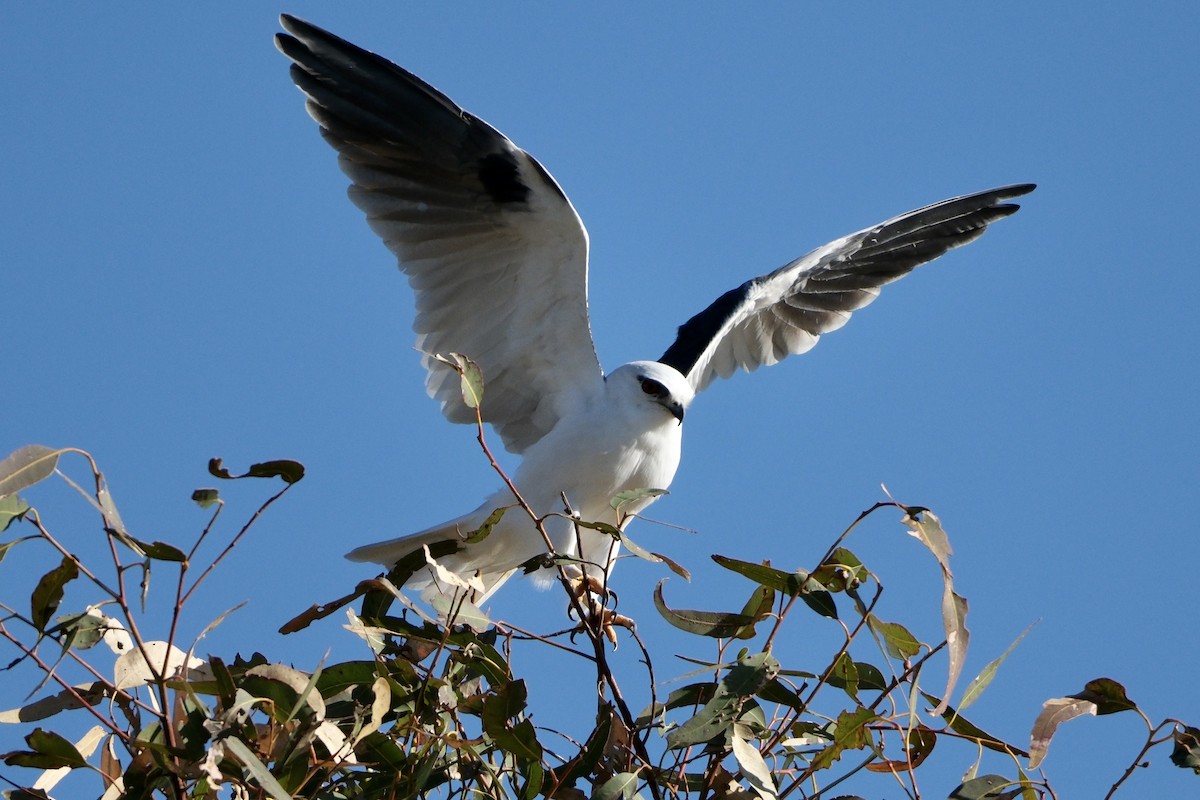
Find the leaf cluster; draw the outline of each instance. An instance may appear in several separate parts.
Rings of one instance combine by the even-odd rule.
[[[969,641],[966,602],[954,587],[948,537],[933,512],[888,500],[863,512],[807,571],[714,555],[714,563],[746,583],[745,599],[726,609],[685,608],[668,602],[663,581],[652,592],[660,620],[683,632],[700,654],[683,655],[689,669],[664,687],[655,664],[664,656],[646,645],[634,621],[617,613],[604,583],[562,580],[574,627],[540,635],[488,616],[469,602],[470,587],[432,613],[402,591],[407,578],[459,546],[453,541],[416,552],[340,599],[313,606],[282,627],[292,632],[342,611],[365,656],[304,671],[254,655],[197,658],[195,644],[223,615],[181,647],[191,594],[277,499],[304,477],[301,464],[269,460],[235,476],[214,458],[208,473],[219,480],[264,479],[284,482],[205,564],[199,546],[214,533],[224,502],[216,489],[199,489],[192,498],[213,514],[190,548],[136,538],[125,528],[100,471],[87,453],[34,446],[13,453],[0,464],[0,528],[23,525],[32,532],[0,545],[0,559],[15,546],[44,548],[47,567],[23,609],[4,604],[0,639],[44,675],[33,702],[0,714],[0,724],[23,726],[25,747],[0,756],[7,766],[32,771],[4,776],[22,797],[47,797],[70,772],[94,774],[103,797],[205,798],[231,786],[236,796],[282,798],[482,797],[487,798],[819,798],[854,787],[885,787],[909,797],[947,797],[962,800],[1057,797],[1041,767],[1057,726],[1080,715],[1137,714],[1147,724],[1147,741],[1109,793],[1114,794],[1155,746],[1171,742],[1173,764],[1200,773],[1200,730],[1171,718],[1155,725],[1113,679],[1093,679],[1079,693],[1046,701],[1025,748],[992,735],[962,714],[988,687],[1022,635],[959,693],[956,686]],[[882,611],[883,583],[846,542],[863,519],[882,511],[900,512],[901,528],[928,547],[943,575],[942,636],[928,643]],[[109,565],[83,563],[17,494],[54,474],[65,454],[81,455],[90,466],[92,490],[82,492],[99,516],[113,556]],[[549,647],[587,664],[595,678],[579,687],[542,687],[513,672],[514,655]],[[150,639],[138,629],[151,572],[169,571],[171,625],[165,639]],[[536,724],[532,696],[574,697],[576,730],[555,731]],[[836,634],[836,647],[784,663],[781,642],[818,625]],[[974,762],[959,786],[926,787],[921,778],[941,754]],[[48,726],[60,714],[91,717],[93,726],[75,742]],[[687,577],[683,565],[633,545],[630,552]],[[482,397],[482,378],[455,360],[475,403]],[[469,541],[485,538],[502,514],[529,512],[519,501],[495,514]],[[576,521],[627,543],[622,523]],[[925,676],[933,663],[948,677],[932,687]],[[639,711],[628,705],[634,693],[651,698]],[[617,513],[641,492],[612,499]]]

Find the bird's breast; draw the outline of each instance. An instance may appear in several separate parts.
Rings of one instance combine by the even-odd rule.
[[[523,494],[539,513],[561,510],[561,495],[565,494],[575,510],[586,518],[605,521],[613,514],[609,501],[618,493],[641,488],[668,489],[678,466],[681,449],[681,428],[673,418],[666,424],[652,426],[623,424],[623,420],[606,419],[599,415],[581,415],[577,419],[567,420],[528,450],[517,475],[517,483]]]

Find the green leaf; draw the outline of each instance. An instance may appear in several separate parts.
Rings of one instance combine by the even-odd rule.
[[[485,701],[483,720],[485,726],[500,727],[507,720],[517,717],[527,706],[528,691],[524,679],[510,680],[507,684],[498,687]]]
[[[379,674],[376,663],[372,661],[351,661],[332,665],[325,668],[321,673],[316,684],[318,692],[326,699],[330,698],[347,689],[371,686]]]
[[[1174,744],[1170,759],[1177,767],[1193,770],[1196,774],[1200,774],[1200,728],[1185,726],[1182,730],[1176,729],[1173,735]]]
[[[1016,782],[999,775],[992,774],[971,779],[960,785],[948,796],[948,800],[1011,800],[1023,791],[1023,787]]]
[[[293,800],[292,795],[285,790],[267,768],[250,749],[245,743],[235,736],[230,736],[223,739],[227,751],[238,761],[242,763],[267,794],[275,800]]]
[[[297,705],[300,694],[295,687],[273,675],[260,673],[244,675],[239,686],[243,690],[257,698],[271,701],[267,710],[276,722],[285,723],[289,721],[291,712]],[[265,668],[255,668],[261,670]]]
[[[148,543],[129,537],[142,551],[146,557],[156,560],[181,563],[186,561],[186,556],[182,551],[172,545],[158,541]]]
[[[484,700],[481,718],[484,730],[491,739],[503,750],[527,761],[541,761],[542,749],[536,737],[536,730],[528,719],[518,720],[510,726],[509,721],[515,719],[525,709],[527,702],[527,689],[524,680],[513,680],[502,686]]]
[[[672,625],[689,633],[717,638],[730,638],[735,636],[748,626],[756,622],[754,617],[742,614],[693,610],[673,610],[667,606],[662,594],[663,579],[657,585],[653,596],[656,609]]]
[[[947,681],[944,693],[947,702],[959,677],[965,658],[970,636],[965,624],[968,607],[967,600],[953,591],[949,572],[944,573],[945,580],[942,605],[943,621],[947,644],[948,661],[947,672]],[[940,713],[941,709],[936,709],[934,713]]]
[[[65,584],[78,577],[79,573],[77,566],[71,558],[64,556],[60,565],[40,578],[31,596],[31,620],[38,631],[43,633],[63,598]]]
[[[652,563],[663,563],[676,574],[690,582],[691,574],[687,569],[670,558],[659,553],[649,551],[634,542],[625,532],[621,531],[619,535],[621,543],[635,556]]]
[[[763,701],[789,707],[798,711],[804,711],[807,707],[797,693],[777,678],[773,678],[755,693]]]
[[[975,701],[991,683],[998,669],[1001,665],[1037,623],[1036,621],[1026,628],[1008,647],[1000,656],[987,664],[984,668],[967,686],[959,704],[959,710],[965,709]]]
[[[6,531],[13,521],[22,519],[31,507],[18,496],[14,494],[0,498],[0,532]],[[10,543],[0,550],[0,559],[2,559]]]
[[[620,539],[622,535],[620,528],[609,523],[603,522],[588,521],[580,519],[572,519],[572,524],[579,527],[598,531],[606,534],[615,539]],[[530,559],[529,563],[535,560]]]
[[[395,775],[411,774],[412,766],[408,756],[391,736],[373,732],[364,738],[354,750],[363,764],[376,765]]]
[[[1087,682],[1083,691],[1069,697],[1092,702],[1096,705],[1096,715],[1104,715],[1137,709],[1136,704],[1127,698],[1125,689],[1120,683],[1108,678],[1099,678]]]
[[[233,475],[223,466],[221,457],[210,459],[208,470],[211,475],[220,479],[231,480],[247,478],[268,478],[279,477],[289,484],[296,483],[304,477],[305,471],[303,465],[298,462],[290,460],[275,460],[253,464],[246,473],[239,475]]]
[[[910,533],[925,545],[935,557],[946,574],[950,574],[949,558],[952,554],[952,550],[946,534],[937,516],[931,510],[920,508],[907,508],[903,523],[910,528]]]
[[[906,660],[915,656],[921,651],[922,645],[905,627],[897,623],[885,622],[870,614],[867,619],[870,629],[883,639],[885,649],[892,657]]]
[[[798,596],[802,591],[804,584],[808,577],[807,573],[799,571],[789,573],[770,566],[768,561],[759,564],[743,561],[714,553],[712,560],[721,566],[760,584],[780,592],[790,597]]]
[[[831,685],[846,692],[853,700],[858,701],[858,683],[859,679],[857,667],[849,655],[842,651],[829,669],[827,681]]]
[[[87,767],[87,762],[71,742],[56,733],[38,728],[24,738],[33,752],[21,751],[8,753],[3,756],[5,763],[11,766],[19,766],[43,769],[74,768]]]
[[[218,490],[213,488],[198,488],[192,494],[191,499],[195,502],[202,508],[208,508],[220,501]]]
[[[849,588],[855,588],[869,576],[869,572],[858,558],[850,551],[844,548],[838,548],[813,572],[811,577],[831,592],[842,592]]]
[[[778,661],[769,653],[762,652],[740,657],[737,663],[730,667],[703,708],[681,726],[670,731],[666,737],[668,748],[677,749],[708,741],[722,734],[738,721],[745,699],[759,692],[778,675],[780,667]]]
[[[67,637],[64,646],[79,649],[88,649],[101,641],[106,628],[107,622],[103,616],[98,613],[94,614],[83,612],[75,614],[60,616],[55,619],[56,624],[47,630],[47,635],[66,631]]]
[[[753,592],[742,609],[741,614],[750,617],[756,623],[770,615],[774,605],[775,591],[769,587],[759,586]],[[755,634],[754,623],[746,626],[736,634],[736,638],[745,639],[753,638]]]
[[[484,378],[481,370],[476,362],[461,353],[451,352],[450,356],[453,360],[460,377],[460,391],[464,402],[468,408],[477,409],[482,403],[484,391]]]
[[[815,771],[829,768],[840,759],[843,752],[848,749],[862,749],[871,745],[872,739],[869,724],[879,719],[875,713],[864,707],[859,707],[853,711],[843,711],[838,717],[830,732],[833,741],[813,757],[810,769]]]
[[[746,698],[756,693],[780,672],[780,664],[768,651],[739,656],[737,663],[732,666],[719,684],[735,696]]]
[[[512,505],[506,505],[494,509],[477,529],[468,533],[463,540],[466,544],[474,544],[482,541],[490,535],[495,526],[499,523],[506,512],[516,506]]]
[[[0,497],[7,497],[36,484],[53,474],[60,455],[65,451],[61,449],[54,449],[40,445],[28,445],[15,451],[0,462]]]
[[[831,593],[819,589],[818,591],[807,591],[801,595],[801,600],[812,610],[822,616],[833,619],[838,619],[838,614],[837,607]]]
[[[638,716],[636,721],[639,728],[646,726],[654,719],[663,715],[666,711],[693,706],[700,706],[709,701],[714,695],[718,685],[710,682],[691,684],[671,692],[666,701],[657,703],[653,706],[643,709]]]
[[[637,773],[623,772],[615,775],[596,788],[592,796],[592,800],[633,800],[639,780]]]
[[[0,561],[2,561],[7,554],[8,551],[19,543],[26,541],[33,537],[23,537],[6,543],[0,543]]]
[[[648,498],[654,498],[666,495],[668,491],[664,489],[654,488],[639,488],[619,492],[610,499],[610,506],[615,510],[619,510],[624,506],[637,500]]]

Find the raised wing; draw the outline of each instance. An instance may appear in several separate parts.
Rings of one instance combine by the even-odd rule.
[[[981,236],[990,223],[1016,212],[1020,206],[1002,201],[1032,192],[1035,184],[1017,184],[946,200],[899,216],[875,226],[831,242],[769,274],[755,278],[726,293],[679,328],[677,338],[659,360],[681,371],[698,392],[716,377],[727,378],[738,368],[750,371],[813,348],[821,335],[846,324],[852,312],[874,301],[883,285],[899,279],[920,265]]]
[[[462,401],[456,374],[430,355],[461,352],[478,362],[487,381],[482,418],[494,425],[510,451],[521,452],[551,429],[570,404],[602,383],[602,371],[592,343],[587,312],[587,235],[581,221],[560,187],[539,163],[487,123],[469,114],[428,84],[398,66],[299,19],[284,14],[276,45],[293,63],[290,77],[307,96],[307,110],[320,126],[323,137],[339,152],[339,166],[353,182],[348,194],[398,260],[416,295],[417,313],[414,324],[430,395],[440,402],[445,416],[453,422],[474,423],[476,415]]]

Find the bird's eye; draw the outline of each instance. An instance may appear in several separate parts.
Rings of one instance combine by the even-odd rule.
[[[662,384],[655,380],[644,377],[641,381],[641,387],[643,392],[649,395],[658,396],[666,396],[667,390]]]

